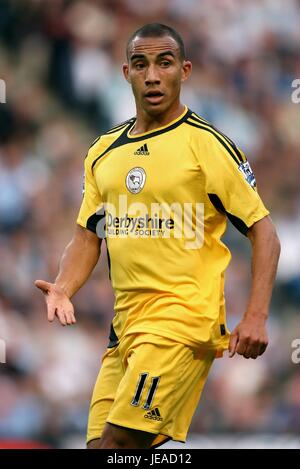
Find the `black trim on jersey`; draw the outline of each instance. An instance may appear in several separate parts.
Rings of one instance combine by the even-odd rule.
[[[156,136],[172,130],[176,128],[188,119],[192,115],[192,111],[188,109],[184,116],[180,119],[174,123],[162,129],[153,131],[148,134],[140,136],[134,137],[128,137],[127,133],[132,127],[135,122],[135,118],[129,122],[131,128],[128,128],[128,124],[119,137],[101,154],[96,158],[92,164],[92,170],[100,158],[113,149],[129,143],[139,142]]]
[[[101,157],[102,157],[107,153],[113,149],[123,145],[130,142],[128,142],[127,132],[128,126],[127,124],[125,128],[119,137],[102,153],[94,160],[91,167],[92,170],[92,172],[95,165]]]
[[[194,112],[193,115],[189,118],[196,120],[196,122],[198,122],[208,126],[214,130],[219,134],[225,138],[229,145],[230,144],[232,148],[232,149],[236,154],[236,155],[241,162],[245,162],[246,160],[243,156],[241,152],[233,141],[226,135],[207,121],[196,114]]]
[[[127,120],[109,129],[105,134],[110,134],[118,131],[122,129],[122,127],[124,127],[130,123],[135,121],[135,118],[131,118]]]
[[[240,162],[237,158],[230,147],[229,147],[227,143],[226,144],[218,134],[218,132],[211,128],[203,127],[205,126],[199,124],[195,122],[195,123],[188,120],[187,119],[186,123],[196,128],[198,128],[206,131],[210,133],[215,136],[215,137],[223,146],[228,152],[234,160],[239,166]]]
[[[105,213],[103,214],[99,214],[95,213],[89,217],[87,221],[86,228],[91,231],[95,233],[96,233],[96,230],[98,222],[105,217]]]
[[[90,149],[99,141],[102,135],[110,134],[116,132],[120,130],[127,125],[135,120],[135,118],[132,118],[128,120],[109,129],[108,131],[101,135],[96,138],[92,143],[89,148]]]
[[[92,143],[89,148],[90,149],[98,142],[101,137],[101,135],[95,139]]]
[[[100,214],[94,213],[96,214],[91,215],[87,221],[87,225],[86,228],[91,231],[97,234],[97,226],[98,222],[104,218],[105,218],[106,214],[105,213]],[[107,256],[108,265],[109,275],[109,279],[111,279],[111,261],[108,247],[106,238],[104,238],[106,244]]]
[[[109,273],[109,278],[111,281],[111,262],[110,255],[108,247],[106,237],[105,239],[107,254],[107,258]]]
[[[153,445],[151,445],[150,449],[155,449],[166,443],[171,440],[172,440],[172,438],[166,435],[162,434],[161,435],[166,437],[167,438],[162,441]],[[180,440],[175,440],[177,441],[181,441],[179,442],[185,443],[185,442]]]
[[[115,332],[113,325],[113,323],[111,323],[110,331],[109,336],[109,343],[107,347],[107,348],[111,348],[115,347],[119,344],[119,340]]]
[[[226,211],[220,199],[216,194],[208,193],[208,196],[211,202],[217,210],[221,213],[226,215],[230,221],[235,227],[237,229],[243,234],[246,236],[249,229],[243,220],[242,220],[236,216]]]

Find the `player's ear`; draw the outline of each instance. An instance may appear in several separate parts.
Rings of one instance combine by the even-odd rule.
[[[192,63],[188,60],[184,60],[182,64],[182,76],[181,81],[184,82],[190,75],[192,71]]]
[[[130,83],[131,83],[131,81],[129,75],[129,67],[127,63],[124,63],[123,66],[123,74],[126,80]]]

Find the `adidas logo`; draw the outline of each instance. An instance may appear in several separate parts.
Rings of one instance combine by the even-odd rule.
[[[146,156],[151,154],[149,153],[147,144],[144,144],[143,146],[138,149],[134,152],[134,155],[142,156]]]
[[[152,410],[147,412],[144,416],[144,418],[145,418],[153,420],[161,421],[163,420],[160,413],[158,408],[157,407]]]

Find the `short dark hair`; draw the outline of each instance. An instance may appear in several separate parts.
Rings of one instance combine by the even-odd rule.
[[[185,48],[184,43],[179,33],[172,28],[166,25],[158,23],[148,23],[137,30],[131,35],[127,43],[126,50],[127,60],[129,57],[129,48],[131,43],[135,37],[157,37],[170,36],[175,40],[179,47],[179,51],[180,59],[183,60],[185,59]]]

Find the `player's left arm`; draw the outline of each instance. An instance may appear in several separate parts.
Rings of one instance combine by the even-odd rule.
[[[232,332],[229,347],[229,356],[232,357],[237,353],[245,357],[254,359],[263,354],[267,347],[268,341],[266,326],[270,301],[280,253],[280,243],[274,226],[269,216],[266,216],[252,225],[248,230],[247,235],[250,240],[252,247],[252,282],[250,295],[248,305],[245,313],[241,321]]]

